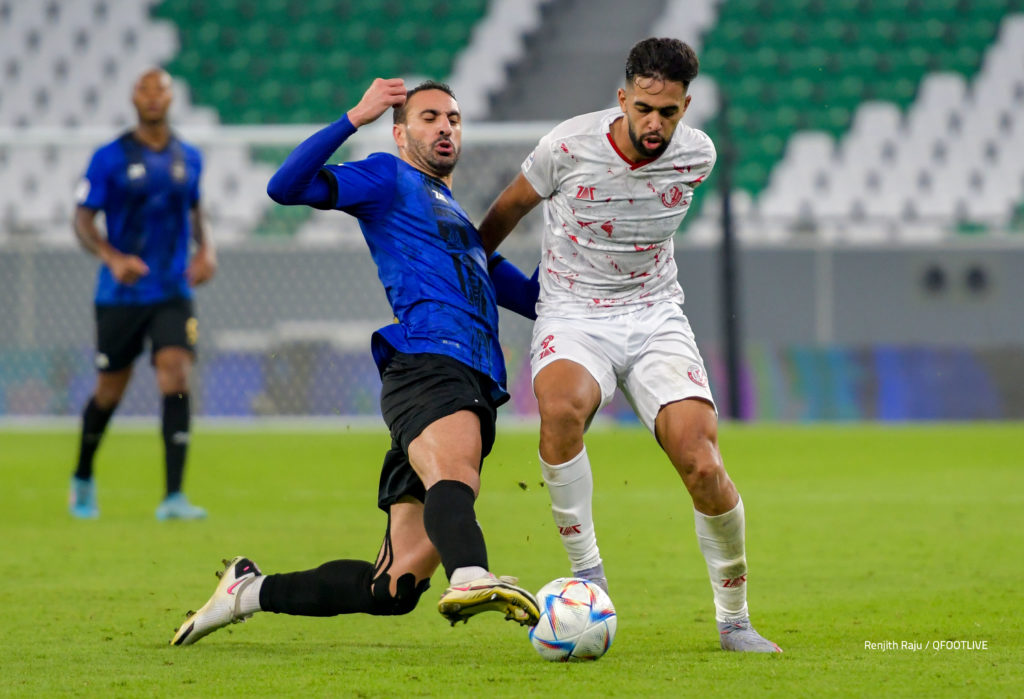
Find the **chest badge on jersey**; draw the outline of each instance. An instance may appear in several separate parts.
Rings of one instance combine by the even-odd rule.
[[[186,168],[184,162],[176,160],[172,163],[171,170],[171,176],[173,180],[180,183],[186,181]]]
[[[677,182],[672,184],[668,190],[660,194],[660,198],[663,205],[667,208],[672,208],[687,203],[683,201],[685,184],[681,182]]]
[[[127,177],[129,180],[134,181],[145,177],[146,173],[146,169],[144,164],[135,162],[128,165],[127,172]]]

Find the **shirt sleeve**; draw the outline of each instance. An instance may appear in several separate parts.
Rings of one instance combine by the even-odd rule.
[[[691,174],[691,179],[685,183],[695,189],[703,183],[710,175],[717,159],[717,153],[714,145],[710,138],[704,135],[705,142],[701,150],[701,158],[693,168]]]
[[[332,203],[332,207],[360,218],[371,218],[382,215],[391,208],[397,187],[397,160],[392,156],[382,153],[376,153],[363,160],[336,165],[326,165],[320,170],[321,177],[326,180],[330,192],[328,201]]]
[[[201,151],[195,150],[194,152],[196,175],[189,193],[190,203],[193,208],[199,205],[200,199],[200,184],[203,166],[203,159]]]
[[[77,186],[75,194],[77,204],[94,210],[100,210],[105,207],[108,189],[108,179],[110,171],[109,155],[107,149],[101,148],[94,153],[85,174]]]
[[[550,196],[558,189],[557,174],[552,149],[552,138],[550,133],[541,138],[534,150],[523,163],[521,168],[523,175],[541,197],[546,198]]]

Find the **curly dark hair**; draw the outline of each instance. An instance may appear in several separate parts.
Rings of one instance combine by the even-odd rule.
[[[454,93],[451,87],[447,84],[442,82],[432,80],[428,80],[419,84],[407,92],[405,102],[399,107],[394,108],[393,113],[393,124],[405,123],[407,115],[406,106],[413,95],[419,92],[427,90],[440,90],[455,99]]]
[[[625,66],[625,75],[627,84],[632,84],[637,77],[649,78],[679,82],[686,88],[696,76],[699,69],[699,61],[693,49],[687,44],[677,39],[652,37],[641,41],[634,45],[627,58]]]

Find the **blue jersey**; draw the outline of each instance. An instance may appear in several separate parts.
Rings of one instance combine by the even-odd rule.
[[[155,151],[140,142],[130,132],[98,149],[92,157],[79,193],[78,205],[105,212],[108,242],[117,250],[143,258],[150,272],[130,285],[117,283],[106,264],[100,267],[94,302],[100,305],[137,305],[152,304],[178,297],[191,297],[192,293],[185,275],[188,262],[191,234],[191,210],[198,205],[201,156],[196,148],[174,137],[163,150]]]
[[[397,321],[374,334],[372,342],[373,357],[382,372],[393,353],[434,353],[449,356],[490,377],[495,382],[493,399],[500,403],[507,399],[505,366],[498,338],[498,316],[494,285],[489,275],[487,259],[477,230],[441,180],[431,177],[390,154],[376,153],[362,161],[326,166],[320,171],[330,187],[329,205],[357,217]]]

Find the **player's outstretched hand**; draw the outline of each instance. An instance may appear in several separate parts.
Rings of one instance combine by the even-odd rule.
[[[404,104],[407,92],[403,80],[399,78],[388,79],[376,78],[364,94],[359,103],[347,112],[350,122],[357,128],[374,121],[390,108]]]
[[[120,283],[130,285],[135,283],[140,278],[148,274],[150,270],[148,266],[140,257],[134,255],[118,254],[110,259],[107,264],[110,269],[113,276]]]

